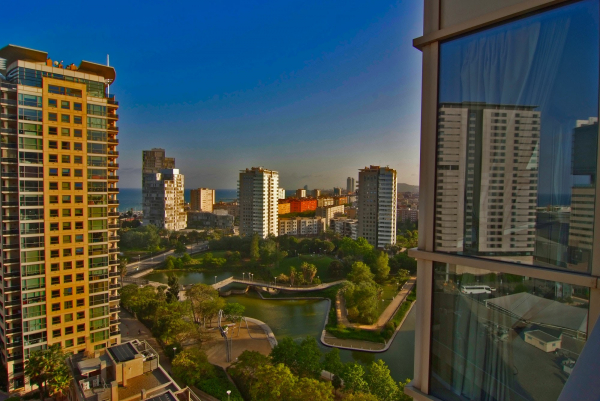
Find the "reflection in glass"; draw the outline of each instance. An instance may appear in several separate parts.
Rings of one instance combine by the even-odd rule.
[[[587,322],[589,303],[589,292],[587,288],[515,275],[495,273],[481,269],[436,263],[434,267],[434,288],[432,316],[431,368],[431,395],[448,400],[556,400],[577,361],[587,337]]]
[[[591,264],[598,135],[598,0],[587,0],[561,7],[443,43],[440,47],[440,79],[439,87],[436,195],[436,251],[458,253],[587,272],[591,270]]]

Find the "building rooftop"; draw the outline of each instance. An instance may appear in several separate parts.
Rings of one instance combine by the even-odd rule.
[[[540,330],[533,330],[531,331],[527,331],[525,334],[529,335],[535,338],[544,342],[548,342],[559,341],[560,339],[551,335]]]
[[[119,401],[123,401],[133,397],[140,396],[142,390],[146,390],[147,393],[154,392],[170,386],[174,381],[161,369],[156,369],[138,376],[128,379],[125,387],[120,384],[118,390]]]
[[[7,66],[16,61],[21,60],[36,63],[47,63],[49,53],[10,44],[0,50],[0,58],[3,58],[7,60]],[[74,68],[72,70],[95,75],[105,78],[107,84],[111,84],[116,78],[116,70],[112,67],[87,61],[81,61],[78,67]]]
[[[131,360],[133,360],[138,352],[135,348],[131,343],[125,343],[108,348],[108,351],[113,357],[117,362],[125,362]]]

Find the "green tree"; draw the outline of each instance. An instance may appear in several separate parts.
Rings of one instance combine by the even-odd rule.
[[[379,401],[379,398],[372,394],[360,392],[356,392],[358,393],[349,394],[344,397],[344,401]]]
[[[257,261],[259,259],[260,255],[259,242],[259,238],[258,234],[254,234],[251,239],[250,246],[250,257],[253,261]]]
[[[321,381],[311,378],[303,377],[297,381],[290,395],[289,400],[292,401],[320,400],[325,401],[333,401],[333,387],[331,383]]]
[[[382,251],[375,250],[365,257],[365,261],[369,267],[370,267],[376,281],[382,282],[388,277],[390,270],[388,263],[389,259],[388,255]]]
[[[184,253],[180,258],[183,263],[186,264],[192,261],[192,260],[191,256],[187,253]]]
[[[343,265],[339,260],[334,260],[330,262],[328,269],[329,269],[329,273],[331,277],[341,277],[343,272]]]
[[[186,290],[186,297],[190,302],[192,314],[194,322],[206,324],[206,319],[210,320],[217,315],[219,310],[225,306],[225,301],[219,295],[218,291],[211,286],[199,283],[193,285]]]
[[[330,372],[330,379],[333,380],[333,374],[338,375],[342,371],[343,365],[340,358],[340,350],[337,348],[332,348],[329,352],[325,354],[323,364],[322,363],[323,370]]]
[[[326,253],[330,253],[334,251],[335,247],[335,245],[330,241],[323,241],[322,245],[325,252]]]
[[[256,380],[258,368],[262,366],[270,365],[270,358],[256,351],[252,351],[244,350],[230,368],[229,371],[234,378],[239,378],[241,383],[245,384],[246,388],[251,388]]]
[[[297,277],[297,272],[295,267],[291,266],[290,269],[290,273],[289,277],[290,283],[293,287],[296,281]]]
[[[224,316],[229,320],[233,322],[239,322],[238,335],[241,328],[241,320],[245,311],[245,307],[239,303],[232,302],[226,303],[223,309]]]
[[[368,392],[368,387],[367,383],[364,378],[365,372],[362,366],[354,362],[345,365],[343,370],[341,376],[344,382],[344,387],[345,391],[350,393],[361,392]]]
[[[371,364],[365,377],[370,393],[376,396],[380,401],[392,401],[396,400],[399,390],[397,384],[391,377],[389,369],[383,360],[379,359]]]
[[[121,288],[123,288],[124,283],[124,279],[127,274],[127,265],[128,259],[125,257],[121,257],[119,261],[119,267],[118,269],[121,281]]]
[[[187,248],[183,242],[177,241],[176,245],[175,243],[175,248],[174,252],[181,255],[185,253],[187,250]]]
[[[290,337],[285,336],[278,343],[272,350],[270,354],[271,359],[274,364],[284,364],[292,370],[296,370],[298,361],[299,345]]]
[[[354,262],[351,271],[348,275],[348,280],[355,284],[359,284],[359,283],[364,281],[369,283],[373,281],[374,276],[369,267],[365,263],[361,262]]]
[[[61,364],[52,374],[52,378],[49,382],[49,394],[57,400],[61,400],[65,399],[70,389],[72,378],[71,373],[69,369],[66,364]]]
[[[345,299],[348,312],[348,316],[351,320],[355,320],[367,324],[371,324],[375,322],[378,317],[377,307],[379,288],[373,281],[369,282],[361,281],[358,285],[351,282],[346,283],[342,290]]]
[[[321,374],[321,352],[315,338],[311,336],[308,336],[303,339],[298,348],[295,373],[302,377],[306,377],[319,378]]]
[[[295,387],[297,379],[286,365],[280,363],[274,366],[270,365],[265,365],[258,367],[255,376],[255,381],[250,390],[251,400],[272,401],[287,400]]]
[[[312,283],[313,280],[317,272],[317,268],[314,264],[310,264],[306,262],[303,262],[300,268],[302,269],[303,275],[305,281]]]
[[[51,345],[47,350],[33,351],[30,355],[24,370],[25,375],[34,383],[38,386],[40,393],[40,399],[44,400],[49,391],[51,392],[62,393],[64,391],[63,384],[65,374],[70,378],[69,370],[65,362],[66,357],[59,343]]]
[[[167,296],[166,300],[168,303],[177,302],[179,299],[179,281],[177,276],[171,273],[168,277],[168,283]]]
[[[408,385],[411,381],[411,380],[407,378],[404,382],[400,381],[398,383],[398,391],[396,399],[396,401],[411,401],[414,399],[413,398],[403,392],[406,385]]]
[[[169,270],[173,270],[175,267],[174,260],[175,258],[169,255],[165,260],[165,269]]]
[[[201,380],[212,374],[212,365],[208,362],[208,358],[204,351],[197,347],[191,347],[193,348],[188,348],[178,353],[172,362],[173,373],[183,381],[187,385],[194,385]]]

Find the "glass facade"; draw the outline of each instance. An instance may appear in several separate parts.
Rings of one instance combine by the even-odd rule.
[[[587,273],[591,271],[592,248],[598,142],[599,9],[597,0],[585,0],[552,9],[441,43],[440,56],[437,131],[435,251],[475,256]]]
[[[586,340],[589,303],[589,288],[515,275],[497,273],[465,266],[434,263],[433,282],[430,394],[445,400],[556,400],[579,357]]]

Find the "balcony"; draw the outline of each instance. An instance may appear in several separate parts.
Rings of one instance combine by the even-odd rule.
[[[10,128],[0,127],[0,134],[8,134],[15,135],[17,134],[17,130],[13,128]]]
[[[119,204],[119,200],[108,200],[108,204],[113,205],[117,205]]]
[[[119,140],[117,139],[113,139],[109,138],[107,142],[110,144],[118,144],[119,142]]]
[[[20,248],[20,244],[19,243],[15,243],[13,244],[4,244],[2,245],[2,249],[7,250],[18,249]]]
[[[10,355],[7,356],[7,361],[12,361],[19,360],[23,359],[23,355],[21,352],[20,354],[16,354]]]
[[[116,235],[112,236],[110,236],[108,237],[108,241],[118,241],[120,238],[120,236]]]
[[[3,276],[6,278],[15,277],[20,277],[21,274],[20,271],[16,270],[16,271],[5,272]],[[43,274],[42,272],[41,274]]]
[[[119,180],[119,176],[115,175],[108,175],[108,180]]]
[[[109,311],[111,312],[109,313],[118,313],[120,311],[120,307],[116,306],[118,307],[110,307]]]
[[[119,253],[120,249],[118,247],[116,248],[109,248],[109,253]]]
[[[110,284],[109,287],[111,289],[120,289],[120,284]]]
[[[2,186],[1,191],[4,192],[18,192],[18,186]]]
[[[7,347],[8,349],[13,348],[20,347],[24,344],[20,341],[13,341],[15,342],[7,343]]]
[[[119,131],[119,127],[113,126],[108,126],[107,129],[109,131],[114,131],[118,132]]]
[[[0,119],[6,119],[15,120],[17,119],[17,115],[16,114],[0,113]]]
[[[15,106],[17,105],[17,101],[16,99],[0,98],[0,105]]]
[[[120,215],[120,213],[118,212],[108,212],[107,215],[109,217],[119,217]]]
[[[111,97],[107,98],[107,103],[110,105],[114,105],[118,106],[119,104],[120,103],[113,98],[115,97]]]
[[[115,325],[119,324],[121,320],[118,318],[114,319],[110,319],[110,325]]]
[[[21,300],[17,299],[16,300],[8,301],[5,302],[5,306],[10,307],[16,306],[20,306],[21,304]]]
[[[3,149],[17,149],[17,143],[3,142],[1,143],[0,144],[0,148]]]
[[[9,215],[11,216],[4,215],[6,216],[2,216],[2,221],[18,221],[19,219],[19,215]]]
[[[117,272],[109,272],[109,277],[118,277],[119,275],[119,273]]]
[[[4,292],[6,293],[10,293],[20,291],[21,287],[18,285],[14,286],[4,287]]]
[[[17,158],[6,157],[3,157],[1,158],[0,159],[0,163],[9,164],[15,164],[19,161],[18,160]]]
[[[119,192],[119,188],[108,188],[108,192],[111,193],[117,193]]]
[[[11,320],[21,319],[22,318],[22,314],[20,313],[16,313],[14,314],[6,315],[5,318],[6,321]]]
[[[120,335],[122,333],[118,330],[114,331],[111,331],[110,334],[111,337]]]
[[[21,327],[17,327],[15,328],[7,329],[6,332],[8,334],[12,334],[21,333],[22,331]]]
[[[119,229],[120,227],[120,225],[118,224],[108,224],[108,229]]]
[[[110,119],[119,119],[119,115],[115,113],[116,114],[108,113],[107,116]]]
[[[4,82],[3,82],[1,83],[0,84],[0,89],[6,89],[16,91],[17,89],[17,84],[12,84]]]
[[[109,266],[112,266],[119,265],[120,261],[121,260],[116,259],[118,260],[110,260],[109,262]]]
[[[107,166],[109,169],[114,168],[119,168],[119,164],[117,163],[108,163]]]
[[[20,263],[20,257],[16,257],[18,258],[7,258],[3,260],[4,264]]]
[[[14,235],[19,234],[19,230],[18,229],[15,229],[11,230],[2,230],[1,233],[3,235]]]
[[[116,301],[120,300],[120,295],[114,295],[109,297],[109,301]]]

